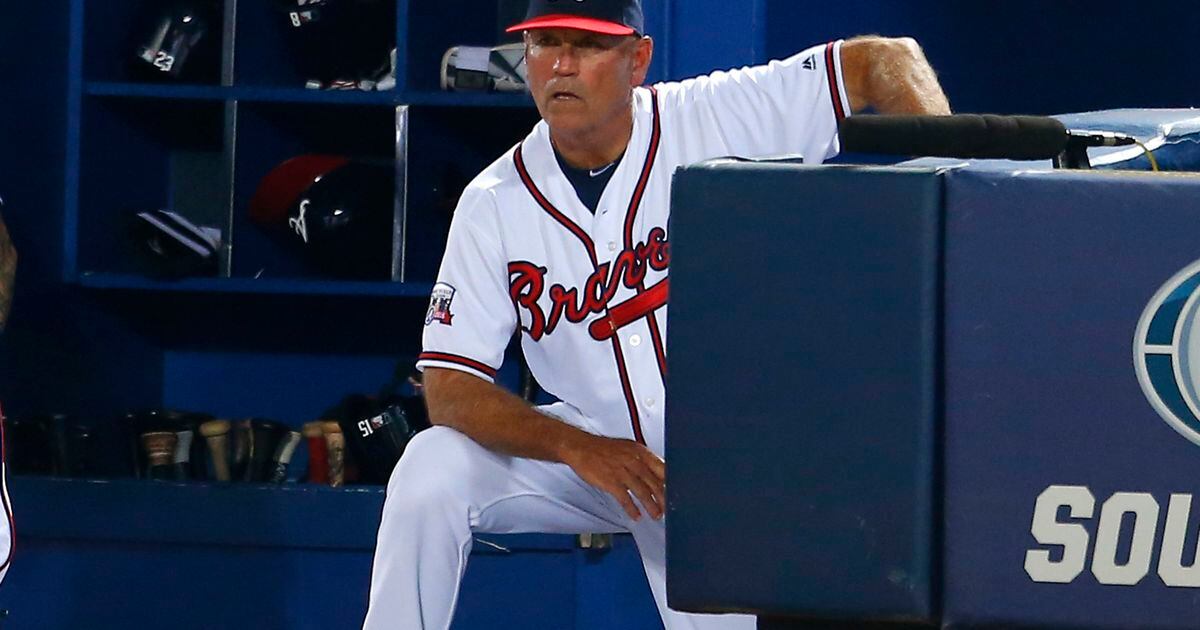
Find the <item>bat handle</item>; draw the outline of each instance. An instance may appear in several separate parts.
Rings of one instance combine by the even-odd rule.
[[[312,483],[327,484],[329,480],[328,469],[328,451],[323,433],[322,425],[320,421],[307,422],[303,427],[303,435],[307,442],[309,455],[308,470],[308,481]]]
[[[186,429],[175,432],[176,438],[176,444],[173,456],[173,475],[176,480],[187,480],[189,476],[188,471],[189,471],[191,448],[194,435],[193,431],[189,429]]]
[[[302,437],[300,433],[295,431],[289,431],[280,441],[273,458],[274,469],[269,480],[271,483],[280,484],[286,480],[288,466],[296,448]]]
[[[143,433],[141,437],[146,452],[149,465],[148,470],[148,476],[153,479],[169,479],[172,475],[172,463],[177,440],[176,434],[172,432],[160,431]]]
[[[343,486],[345,482],[345,438],[337,421],[327,421],[322,423],[322,429],[328,453],[329,477],[329,485],[335,487]]]
[[[231,474],[229,464],[229,443],[228,436],[230,429],[230,423],[225,420],[212,420],[203,423],[200,427],[201,434],[205,437],[213,467],[214,476],[219,481],[227,482],[231,480]]]

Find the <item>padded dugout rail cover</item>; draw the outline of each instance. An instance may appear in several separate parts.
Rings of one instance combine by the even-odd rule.
[[[692,611],[736,611],[842,619],[929,620],[934,614],[934,461],[937,408],[937,338],[942,181],[934,170],[850,167],[811,167],[798,164],[720,160],[679,170],[675,177],[670,232],[672,255],[666,425],[668,598],[671,606]]]
[[[1200,176],[1071,172],[1002,173],[967,169],[947,174],[945,330],[945,621],[951,626],[1196,629],[1200,612],[1200,565],[1196,565],[1198,511],[1191,498],[1200,490],[1200,423],[1195,416],[1200,344],[1196,336],[1200,302]]]
[[[1195,628],[1200,590],[1199,509],[1192,509],[1200,460],[1200,175],[969,168],[940,172],[917,168],[825,167],[725,161],[683,169],[677,176],[670,233],[673,246],[667,417],[668,601],[683,610],[751,612],[773,617],[921,621],[953,628]]]
[[[1127,134],[1141,141],[1154,156],[1162,171],[1200,172],[1200,109],[1118,109],[1113,110],[1065,114],[1056,116],[1068,129],[1117,132]],[[1140,145],[1115,147],[1096,147],[1088,150],[1093,167],[1098,170],[1152,170],[1150,162]],[[1018,161],[1004,160],[962,160],[942,158],[919,158],[902,163],[903,165],[930,168],[968,165],[973,169],[1010,171],[1034,169],[1039,170],[1051,170],[1051,160]]]

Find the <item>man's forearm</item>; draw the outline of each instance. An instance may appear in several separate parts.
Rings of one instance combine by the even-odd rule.
[[[424,377],[425,395],[432,423],[453,428],[490,450],[516,457],[559,462],[569,465],[583,481],[613,497],[631,519],[638,520],[643,512],[656,519],[664,515],[665,463],[644,445],[632,440],[597,436],[538,412],[525,401],[494,385],[464,372],[446,369],[426,368]],[[641,504],[641,508],[633,501],[634,496]]]
[[[942,115],[951,113],[950,106],[933,70],[917,42],[910,38],[887,38],[868,36],[847,40],[842,47],[843,76],[853,112],[870,108],[881,114],[927,114]]]
[[[550,461],[563,462],[568,451],[590,435],[557,419],[538,412],[524,400],[495,385],[464,372],[448,369],[426,368],[424,382],[431,423],[454,428],[490,450],[513,456]]]

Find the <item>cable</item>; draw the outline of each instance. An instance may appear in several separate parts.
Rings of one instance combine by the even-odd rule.
[[[1135,139],[1134,142],[1141,147],[1149,161],[1153,172],[1159,172],[1160,170],[1158,163],[1151,150],[1142,142]]]

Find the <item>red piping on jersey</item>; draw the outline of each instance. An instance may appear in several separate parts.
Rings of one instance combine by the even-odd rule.
[[[418,361],[438,361],[452,363],[469,367],[485,374],[494,379],[498,370],[476,360],[454,354],[437,352],[424,352],[418,355]]]
[[[646,442],[640,426],[640,421],[624,359],[621,350],[619,338],[615,334],[612,338],[612,344],[616,358],[624,395],[630,415],[634,437],[638,443],[645,445]]]
[[[846,116],[845,110],[838,84],[835,62],[835,43],[831,42],[826,45],[825,56],[825,61],[829,86],[836,120],[839,124]]]
[[[8,523],[10,544],[8,555],[0,566],[0,573],[9,567],[16,547],[14,516],[8,499],[6,462],[7,446],[3,412],[0,408],[0,498]]]
[[[660,141],[661,131],[656,87],[649,87],[652,101],[653,121],[652,134],[646,158],[639,181],[631,198],[626,217],[624,228],[625,248],[631,250],[633,246],[632,235],[636,216],[655,161]]]
[[[589,254],[593,267],[598,266],[594,244],[586,232],[551,204],[535,185],[524,164],[522,152],[522,146],[518,145],[514,154],[514,160],[520,177],[526,188],[544,210],[553,218],[571,232],[583,243]]]
[[[624,242],[626,250],[633,249],[633,231],[636,217],[657,156],[661,137],[660,114],[656,88],[652,86],[649,89],[651,96],[653,119],[651,140],[642,172],[627,210],[624,233]],[[657,364],[664,382],[666,374],[665,349],[657,323],[654,308],[645,314],[656,356]],[[644,279],[635,287],[639,297],[645,290]],[[613,332],[625,324],[612,323]],[[664,294],[662,305],[666,303]]]
[[[514,153],[514,162],[521,180],[534,199],[549,215],[571,232],[582,242],[590,258],[594,269],[600,268],[593,241],[583,230],[551,204],[536,186],[528,172],[523,159],[522,146],[518,145]],[[620,340],[614,335],[612,340],[619,376],[628,410],[635,440],[644,445],[645,441],[640,424],[640,420],[620,345]]]

